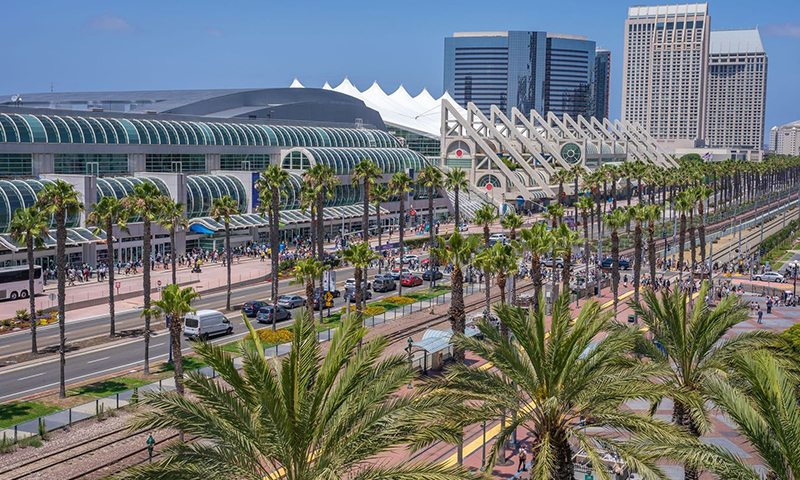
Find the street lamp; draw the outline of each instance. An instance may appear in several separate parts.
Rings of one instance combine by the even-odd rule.
[[[797,280],[798,268],[799,264],[796,260],[792,265],[793,269],[793,301],[797,302],[796,301],[796,294]]]
[[[413,369],[412,356],[412,348],[413,340],[410,336],[407,341],[408,345],[406,349],[408,356],[409,367]],[[407,386],[408,390],[412,388],[412,383],[410,380]]]

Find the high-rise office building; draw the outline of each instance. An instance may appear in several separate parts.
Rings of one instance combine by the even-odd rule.
[[[663,144],[678,147],[690,147],[701,145],[704,139],[710,20],[707,3],[630,7],[625,24],[621,118],[625,121],[638,122]]]
[[[796,156],[800,155],[800,119],[798,121],[778,127],[779,126],[773,126],[770,132],[769,150],[774,153],[784,155]]]
[[[739,30],[711,31],[710,50],[709,77],[706,123],[706,145],[712,147],[731,147],[755,149],[761,150],[764,136],[764,122],[766,98],[767,66],[767,57],[757,29]]]
[[[594,72],[596,43],[583,37],[539,32],[509,31],[501,32],[457,33],[445,39],[444,88],[461,106],[472,102],[488,116],[491,105],[497,105],[506,115],[515,107],[524,113],[534,109],[543,113],[549,110],[559,115],[563,114],[591,116],[591,95]]]
[[[609,114],[609,97],[611,66],[611,52],[604,49],[598,48],[595,53],[594,91],[594,116],[598,118],[608,118]]]

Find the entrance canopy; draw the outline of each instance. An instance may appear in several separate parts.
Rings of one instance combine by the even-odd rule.
[[[432,354],[444,350],[450,346],[453,333],[451,329],[443,330],[438,330],[428,329],[423,335],[423,339],[412,344],[414,346],[422,349]],[[477,326],[473,324],[465,326],[465,335],[468,337],[473,337],[481,333],[480,332]]]
[[[338,207],[328,207],[324,209],[324,221],[330,222],[345,219],[360,218],[363,214],[363,206],[358,204]],[[231,229],[255,227],[267,227],[269,223],[267,218],[257,214],[232,215],[230,223]],[[198,217],[189,220],[189,226],[191,231],[202,233],[213,233],[224,230],[224,224],[211,217]],[[280,215],[280,226],[283,227],[307,224],[312,220],[309,213],[301,210],[281,210]],[[369,205],[369,212],[372,217],[376,212],[374,205]],[[381,206],[381,215],[386,215],[391,212]],[[198,229],[194,226],[201,226],[208,231]]]
[[[89,243],[97,243],[104,242],[106,238],[105,232],[99,230],[97,234],[86,228],[68,228],[66,246],[71,247],[78,246]],[[15,252],[26,249],[25,245],[14,242],[11,237],[11,234],[2,234],[0,237],[0,247]],[[43,238],[45,248],[54,248],[56,245],[55,230],[52,230],[47,236]]]

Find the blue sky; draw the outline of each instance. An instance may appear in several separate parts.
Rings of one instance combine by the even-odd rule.
[[[0,91],[4,94],[48,91],[52,82],[56,91],[137,90],[287,86],[296,76],[307,86],[321,86],[326,80],[335,86],[347,75],[362,90],[377,80],[389,94],[402,83],[413,96],[426,86],[435,96],[442,92],[443,39],[455,31],[543,30],[585,35],[612,51],[611,117],[619,116],[623,27],[628,6],[641,1],[438,0],[309,1],[239,0],[213,1],[20,1],[4,0],[4,44]],[[800,119],[800,54],[800,0],[717,0],[709,3],[713,29],[760,27],[769,58],[769,74],[766,128]]]

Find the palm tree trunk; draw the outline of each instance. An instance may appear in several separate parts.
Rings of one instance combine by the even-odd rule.
[[[539,304],[539,298],[541,294],[542,288],[541,265],[540,258],[538,254],[532,251],[531,262],[531,273],[532,281],[534,288],[534,307],[538,312]]]
[[[382,229],[381,224],[380,205],[376,205],[376,221],[378,229],[377,231],[379,244],[378,245],[378,253],[382,256],[383,249],[382,242]],[[378,264],[378,273],[380,274],[382,271],[382,263],[380,258]]]
[[[552,442],[555,447],[555,471],[552,477],[555,480],[574,480],[575,476],[572,455],[572,449],[569,442],[566,437],[562,432],[554,432]]]
[[[307,278],[305,283],[306,299],[306,303],[309,314],[313,317],[313,309],[314,289],[313,278]],[[322,308],[321,304],[319,308]]]
[[[484,271],[485,287],[485,299],[487,316],[490,312],[491,308],[490,293],[490,289],[491,285],[489,272]],[[484,242],[485,248],[489,249],[489,240],[490,234],[488,225],[483,225]]]
[[[642,253],[642,226],[640,222],[636,221],[634,229],[634,270],[633,277],[634,299],[635,303],[639,301],[640,276],[641,272],[643,258]]]
[[[399,265],[400,271],[402,274],[404,251],[404,239],[405,217],[405,202],[406,192],[401,191],[399,195],[400,196],[399,205],[400,203],[399,220],[399,242],[398,240],[399,248]],[[398,279],[398,295],[402,297],[402,282]]]
[[[433,251],[435,234],[434,215],[434,195],[435,191],[433,185],[429,189],[428,199],[429,213],[429,261],[428,268],[431,272],[429,284],[429,290],[432,291],[434,282],[435,282],[433,273],[434,259]]]
[[[173,222],[170,229],[171,253],[171,265],[172,273],[171,271],[172,279],[172,283],[177,285],[177,257],[175,249],[176,241],[176,227]]]
[[[703,203],[703,199],[700,200],[697,207],[698,209],[698,216],[699,220],[698,231],[699,242],[701,262],[702,266],[701,271],[701,280],[705,279],[704,278],[704,272],[706,261],[706,250],[705,227],[704,208]]]
[[[151,323],[151,318],[149,313],[151,306],[151,289],[150,266],[151,238],[151,223],[146,215],[143,224],[144,229],[143,238],[143,281],[145,318],[144,335],[144,345],[145,349],[144,360],[144,374],[149,376],[150,370],[149,366],[150,360],[150,354],[149,349],[150,345]]]
[[[505,272],[498,272],[496,279],[500,292],[500,301],[501,305],[506,305],[506,298],[505,291],[506,293],[507,275]],[[508,327],[502,319],[500,322],[500,333],[503,338],[508,339],[510,336],[510,332]]]
[[[269,209],[271,209],[269,221],[270,225],[271,275],[271,298],[276,312],[277,310],[277,305],[279,290],[279,251],[280,247],[279,236],[279,216],[280,212],[279,205],[279,194],[277,186],[272,186],[271,204]],[[272,330],[276,332],[277,326],[277,322],[272,322]],[[313,295],[308,301],[313,301]],[[313,220],[311,223],[313,231]],[[310,310],[314,306],[309,306]]]
[[[691,267],[690,272],[694,272],[695,267],[696,263],[696,243],[695,238],[694,215],[694,209],[692,208],[689,213],[689,225],[688,229],[690,245],[691,259]],[[692,278],[693,273],[690,273],[690,278]]]
[[[463,291],[463,273],[459,264],[454,264],[451,276],[451,288],[450,321],[453,332],[465,334],[465,311]],[[454,345],[453,350],[453,360],[456,364],[465,362],[465,350],[461,347]]]
[[[648,257],[651,281],[651,288],[654,288],[656,276],[656,246],[655,237],[654,233],[655,229],[654,221],[651,220],[649,225],[648,234],[649,235],[648,242]]]
[[[612,278],[613,302],[615,315],[618,311],[619,289],[618,291],[619,283],[619,238],[617,229],[613,228],[611,233],[612,251]]]
[[[684,250],[686,235],[686,217],[685,213],[681,213],[680,220],[679,244],[678,248],[679,254],[678,266],[679,274],[679,281],[682,281],[683,268],[684,260]]]
[[[363,324],[362,287],[362,266],[356,265],[354,269],[355,289],[355,297],[356,311],[357,319],[360,324]]]
[[[454,209],[455,227],[455,231],[459,231],[460,221],[460,198],[459,200],[460,192],[457,185],[454,189]]]
[[[583,215],[584,231],[584,255],[586,267],[585,274],[585,298],[588,299],[590,295],[589,290],[589,276],[590,272],[589,270],[590,266],[589,245],[589,234],[588,230],[589,228],[587,222],[588,216],[585,212]]]
[[[37,326],[36,310],[35,306],[34,281],[35,270],[34,259],[34,249],[33,232],[28,230],[26,237],[27,259],[28,265],[29,287],[30,328],[31,336],[31,351],[34,355],[38,353],[36,330]],[[45,275],[43,271],[41,275]]]
[[[571,267],[571,252],[565,252],[562,267],[562,292],[569,292],[569,288]]]
[[[229,222],[226,220],[224,224],[225,232],[225,245],[227,261],[226,269],[227,279],[226,302],[226,310],[231,311],[231,265],[233,257],[231,249],[230,238],[230,229]]]
[[[173,315],[170,319],[170,323],[169,327],[170,333],[171,345],[173,364],[173,375],[176,387],[176,390],[179,395],[184,395],[183,372],[181,344],[182,323],[183,319],[177,318]]]
[[[115,294],[114,290],[115,284],[114,273],[114,258],[113,219],[109,217],[106,222],[107,255],[108,277],[109,301],[108,300],[110,324],[110,337],[115,337]],[[173,248],[175,244],[174,239],[172,242]]]
[[[67,235],[65,223],[66,219],[66,213],[63,209],[56,212],[57,240],[57,290],[59,333],[60,374],[59,393],[59,398],[66,398],[65,381],[66,346],[65,325],[65,296],[67,259],[66,258],[65,247]]]

